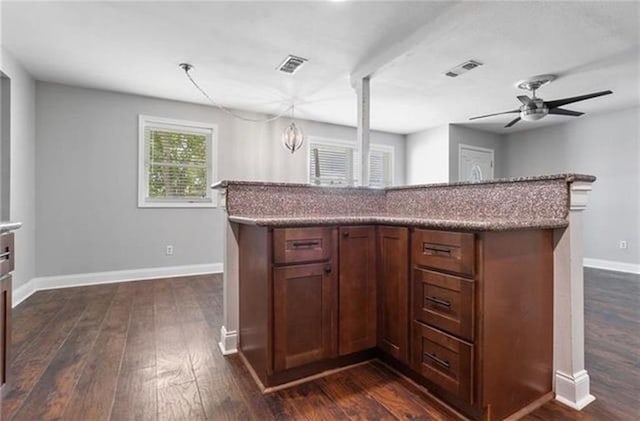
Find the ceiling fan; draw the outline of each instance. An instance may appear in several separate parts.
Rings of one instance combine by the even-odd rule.
[[[551,114],[578,117],[585,113],[565,109],[560,107],[573,103],[614,93],[609,90],[573,97],[549,101],[536,97],[536,90],[556,79],[554,75],[541,75],[528,80],[522,81],[516,84],[517,88],[528,90],[532,92],[532,97],[522,95],[517,97],[522,104],[518,109],[502,112],[478,116],[469,119],[472,120],[504,114],[519,113],[520,115],[503,127],[510,128],[522,119],[526,121],[535,121],[544,118],[547,114]]]

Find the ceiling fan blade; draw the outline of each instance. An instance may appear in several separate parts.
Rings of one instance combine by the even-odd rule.
[[[535,105],[535,102],[529,97],[525,95],[520,95],[522,96],[517,96],[517,99],[524,105]]]
[[[522,119],[519,117],[517,117],[506,125],[505,124],[504,128],[509,128],[514,125]]]
[[[469,118],[469,120],[473,120],[483,118],[499,115],[507,114],[512,113],[519,113],[520,111],[521,110],[518,109],[514,110],[502,112],[490,114]]]
[[[545,101],[544,104],[550,109],[556,108],[565,105],[585,100],[614,93],[609,90],[589,94],[568,98],[550,101]]]
[[[585,113],[565,109],[559,108],[554,108],[549,110],[549,114],[563,115],[568,116],[575,116],[577,117],[582,115]]]

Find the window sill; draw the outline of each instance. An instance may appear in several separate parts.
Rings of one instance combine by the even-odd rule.
[[[186,202],[180,202],[176,203],[168,202],[138,202],[138,208],[217,208],[219,204],[212,202],[204,202],[200,203],[196,202],[192,203]]]

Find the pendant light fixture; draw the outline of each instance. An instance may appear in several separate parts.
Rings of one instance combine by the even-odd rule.
[[[302,147],[305,138],[304,133],[299,127],[297,127],[294,121],[294,107],[292,104],[292,120],[290,124],[286,127],[282,135],[282,141],[284,146],[293,154]]]

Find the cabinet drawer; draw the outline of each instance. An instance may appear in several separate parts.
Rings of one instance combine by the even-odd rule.
[[[473,350],[473,345],[466,343],[435,329],[414,321],[413,347],[412,348],[414,369],[427,379],[444,390],[454,395],[465,403],[473,404],[472,387],[472,376],[473,364],[472,360]]]
[[[278,264],[312,262],[328,260],[331,256],[333,236],[335,229],[314,227],[315,228],[295,228],[275,229],[273,232],[273,247],[274,263]]]
[[[413,234],[412,249],[412,255],[414,264],[461,274],[470,276],[474,276],[474,258],[475,252],[474,235],[469,233],[450,232],[429,230],[415,230]]]
[[[414,285],[414,318],[422,322],[436,327],[454,335],[473,342],[474,310],[474,281],[440,273],[416,268],[413,273]]]
[[[0,276],[4,275],[14,270],[14,233],[6,233],[1,235],[0,236]]]

